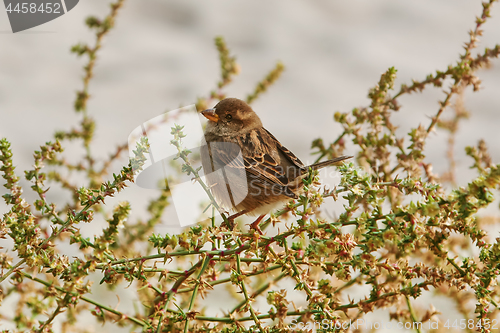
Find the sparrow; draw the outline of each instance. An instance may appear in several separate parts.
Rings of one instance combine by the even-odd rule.
[[[297,199],[303,189],[303,179],[309,175],[309,169],[316,170],[332,165],[352,157],[344,156],[306,166],[288,149],[284,146],[267,130],[263,126],[259,117],[248,104],[238,98],[227,98],[222,100],[211,109],[204,110],[200,113],[208,119],[204,135],[206,143],[201,147],[200,152],[202,165],[207,182],[216,201],[225,209],[231,209],[238,212],[230,217],[231,220],[244,214],[260,216],[251,226],[261,233],[258,225],[264,216],[275,207],[292,199]]]

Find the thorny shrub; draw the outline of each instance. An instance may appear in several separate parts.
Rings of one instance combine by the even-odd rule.
[[[333,116],[344,130],[333,143],[325,144],[321,138],[314,141],[312,146],[319,160],[345,154],[355,154],[355,160],[340,167],[341,181],[335,189],[322,188],[315,174],[304,180],[305,194],[274,213],[260,225],[264,235],[239,224],[232,231],[225,222],[218,226],[210,222],[189,228],[179,235],[156,235],[151,233],[169,203],[169,192],[166,188],[148,205],[149,217],[133,222],[127,220],[131,208],[128,202],[119,203],[110,214],[102,204],[133,181],[133,170],[140,169],[148,148],[146,140],[140,143],[131,162],[110,180],[109,167],[127,147],[120,145],[106,161],[95,160],[90,150],[95,124],[87,109],[89,85],[102,40],[112,27],[123,0],[111,3],[111,13],[103,19],[89,17],[86,22],[97,36],[93,45],[80,44],[73,47],[72,52],[89,59],[84,68],[83,87],[77,94],[73,109],[81,115],[81,123],[75,128],[55,133],[54,141],[47,143],[34,153],[34,167],[23,174],[39,198],[32,203],[25,199],[13,164],[9,140],[0,140],[0,168],[8,193],[3,196],[10,209],[0,220],[0,237],[10,239],[13,245],[0,253],[2,302],[14,296],[16,305],[9,316],[4,308],[0,319],[14,323],[18,331],[87,331],[80,323],[83,313],[91,313],[97,320],[148,332],[279,332],[309,328],[306,324],[328,322],[339,327],[377,309],[386,309],[387,319],[408,324],[418,333],[424,328],[414,324],[440,320],[439,309],[412,307],[412,301],[427,292],[448,297],[467,321],[466,331],[491,332],[499,312],[500,238],[489,239],[483,225],[499,220],[477,214],[493,201],[500,182],[500,165],[493,164],[484,142],[465,148],[478,175],[467,186],[450,189],[444,183],[454,185],[454,161],[450,152],[450,171],[440,176],[431,172],[431,164],[424,155],[429,134],[436,130],[449,131],[451,153],[459,122],[466,118],[467,112],[458,104],[468,86],[478,91],[481,82],[475,73],[500,54],[500,45],[473,55],[493,1],[486,1],[457,63],[393,92],[396,70],[389,67],[369,94],[371,105]],[[398,136],[390,117],[400,109],[399,97],[431,87],[440,87],[446,78],[452,81],[429,124],[416,126],[407,136]],[[90,279],[97,276],[101,283],[113,287],[124,281],[133,286],[142,305],[127,313],[93,299]],[[222,90],[240,70],[222,38],[214,40],[220,56],[221,78],[215,90],[197,101],[197,110],[203,110],[226,96]],[[238,304],[215,314],[208,314],[200,299],[218,287],[225,285]],[[324,220],[317,214],[326,198],[345,199],[344,207],[335,220]],[[65,206],[46,201],[47,182],[58,183],[72,195]],[[78,162],[70,163],[63,156],[64,143],[69,140],[81,140],[87,152]],[[250,104],[279,77],[284,68],[280,62],[246,98]],[[108,226],[92,239],[82,237],[77,224],[105,218]],[[185,164],[185,171],[194,173],[194,179],[201,181],[189,163],[189,152],[182,148],[182,128],[173,128],[174,141]],[[76,188],[61,170],[69,170],[86,176],[88,186]],[[69,243],[78,245],[83,256],[70,258],[61,252],[60,245]],[[349,295],[360,285],[368,285],[372,290],[363,298],[355,302]],[[294,282],[294,290],[280,288],[280,280]],[[302,303],[297,306],[290,294],[303,293]],[[445,327],[443,321],[437,330],[460,329],[460,325]],[[266,227],[286,223],[285,231]],[[444,111],[454,110],[452,118],[443,119]],[[355,329],[344,325],[345,331]]]

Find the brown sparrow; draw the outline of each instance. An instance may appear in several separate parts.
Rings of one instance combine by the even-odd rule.
[[[316,170],[340,162],[353,156],[343,156],[306,166],[289,150],[285,147],[268,131],[263,127],[260,119],[250,106],[243,101],[235,98],[227,98],[222,100],[213,108],[200,112],[209,120],[204,134],[207,145],[201,148],[201,156],[202,164],[208,183],[215,198],[225,209],[230,208],[238,212],[229,218],[233,219],[243,214],[260,215],[258,219],[252,224],[253,228],[259,231],[258,225],[266,213],[278,205],[291,199],[297,199],[303,188],[302,178],[307,177],[309,169]],[[221,169],[224,172],[213,172]]]

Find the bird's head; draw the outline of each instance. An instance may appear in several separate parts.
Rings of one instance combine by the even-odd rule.
[[[226,135],[233,135],[245,133],[262,126],[260,119],[248,104],[241,100],[234,98],[227,98],[222,100],[216,105],[212,109],[208,109],[201,112],[209,121],[207,128],[208,131],[216,131]]]

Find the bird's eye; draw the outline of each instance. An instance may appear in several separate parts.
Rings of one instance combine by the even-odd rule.
[[[226,118],[227,120],[231,120],[232,119],[232,115],[228,114],[227,113]]]

